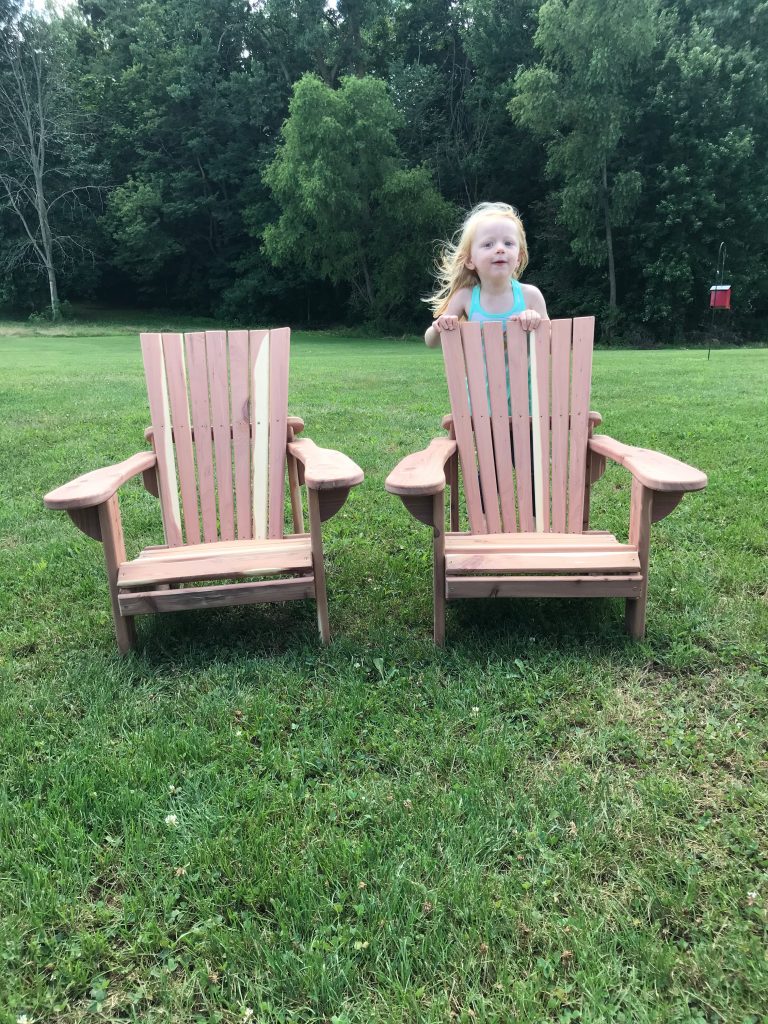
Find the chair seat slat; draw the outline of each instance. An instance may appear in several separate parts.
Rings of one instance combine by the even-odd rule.
[[[608,550],[581,549],[530,551],[491,551],[487,552],[446,554],[446,574],[474,573],[553,573],[562,574],[590,572],[609,573],[627,573],[640,571],[640,563],[637,548],[617,545]]]
[[[189,581],[234,578],[301,571],[312,567],[310,535],[306,535],[302,544],[249,545],[249,541],[243,541],[239,549],[221,550],[219,542],[180,549],[180,555],[173,553],[166,557],[140,558],[121,564],[118,574],[118,586],[123,588]]]
[[[609,533],[583,534],[555,533],[511,533],[479,535],[446,533],[445,548],[447,554],[501,552],[573,551],[577,550],[592,551],[606,551],[615,550],[620,543],[615,536]]]

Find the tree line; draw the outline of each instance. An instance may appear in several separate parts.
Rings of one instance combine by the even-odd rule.
[[[483,199],[511,202],[522,212],[532,258],[525,278],[543,289],[552,315],[596,313],[612,337],[669,341],[705,336],[719,243],[725,240],[735,304],[727,325],[735,337],[759,337],[768,305],[768,178],[765,173],[768,132],[768,6],[760,0],[432,0],[180,0],[78,0],[77,5],[44,16],[13,0],[0,1],[0,308],[20,314],[47,307],[56,319],[63,299],[214,315],[242,323],[371,323],[391,331],[423,327],[437,241],[455,231],[465,210]]]

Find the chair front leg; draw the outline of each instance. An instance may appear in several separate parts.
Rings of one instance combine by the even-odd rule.
[[[126,560],[125,545],[117,495],[116,493],[98,507],[100,529],[107,571],[116,637],[120,654],[125,654],[135,647],[137,638],[133,616],[122,616],[119,605],[117,581],[119,565]]]
[[[650,537],[650,530],[653,519],[653,507],[654,491],[646,487],[633,477],[632,482],[629,543],[637,547],[642,577],[640,597],[626,600],[625,611],[625,629],[634,638],[641,639],[645,633],[645,626],[648,580]]]
[[[322,644],[328,644],[330,637],[328,606],[321,529],[322,522],[319,491],[307,487],[311,546],[315,586],[318,626]]]
[[[434,642],[436,646],[443,647],[445,640],[445,591],[446,587],[445,574],[445,515],[444,490],[433,496],[432,524],[433,530],[433,590],[434,612]]]

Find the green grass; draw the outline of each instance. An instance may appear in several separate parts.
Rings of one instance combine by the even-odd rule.
[[[682,352],[596,352],[592,407],[603,412],[605,433],[678,456],[705,469],[711,483],[653,529],[647,639],[637,644],[624,637],[621,601],[467,602],[448,606],[446,650],[431,645],[431,549],[429,533],[383,490],[383,478],[399,458],[435,437],[447,402],[440,355],[419,345],[298,334],[292,349],[290,405],[316,443],[344,449],[368,475],[325,531],[333,645],[319,647],[311,602],[139,619],[139,651],[124,661],[116,656],[100,546],[78,532],[65,515],[43,511],[41,495],[74,475],[140,451],[148,416],[137,339],[132,337],[3,337],[0,505],[0,1024],[26,1014],[36,1021],[236,1022],[319,1022],[378,1024],[401,1022],[765,1022],[768,985],[768,797],[766,764],[768,351]],[[156,501],[134,482],[121,493],[129,556],[161,536]],[[630,478],[613,467],[595,489],[593,523],[626,537]]]

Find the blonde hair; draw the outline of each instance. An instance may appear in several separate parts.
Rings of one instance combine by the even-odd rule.
[[[443,313],[452,297],[458,290],[479,284],[478,274],[466,266],[477,229],[481,221],[493,218],[508,218],[516,225],[519,237],[520,255],[518,266],[513,270],[513,277],[519,278],[528,263],[528,248],[522,220],[514,207],[505,203],[482,202],[474,207],[467,215],[460,228],[449,242],[445,243],[436,263],[437,292],[423,301],[430,305],[435,318]]]

